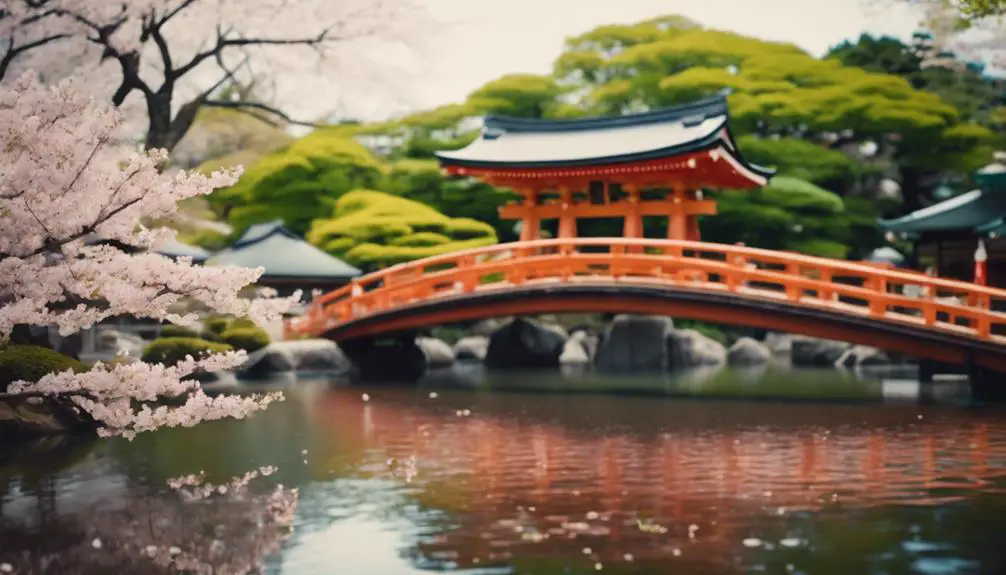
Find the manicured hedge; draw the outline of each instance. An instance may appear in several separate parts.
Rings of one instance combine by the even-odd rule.
[[[497,240],[495,230],[489,224],[466,218],[451,218],[425,204],[387,193],[370,190],[354,190],[342,196],[335,204],[331,218],[314,221],[307,237],[308,241],[330,253],[360,267],[373,269],[441,254],[494,244]]]
[[[185,327],[170,324],[163,327],[160,333],[160,337],[164,338],[171,337],[199,338],[199,334],[195,330]]]
[[[231,327],[220,335],[221,341],[237,349],[253,352],[266,346],[270,343],[270,339],[267,333],[256,326],[251,327]]]
[[[36,382],[44,376],[51,373],[63,372],[69,369],[79,373],[88,371],[88,366],[73,358],[44,347],[29,345],[12,345],[0,349],[0,391],[5,391],[10,383],[14,381],[22,381]]]
[[[147,346],[142,355],[142,361],[150,363],[159,363],[169,366],[173,366],[188,356],[198,359],[212,354],[233,351],[233,347],[225,343],[213,342],[197,338],[170,337],[156,339]]]

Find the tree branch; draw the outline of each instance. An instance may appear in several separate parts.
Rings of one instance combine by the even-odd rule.
[[[82,397],[93,400],[97,399],[90,393],[85,391],[79,390],[77,391],[69,391],[56,393],[52,393],[36,391],[30,391],[15,393],[0,393],[0,401],[7,402],[20,402],[28,399],[37,398],[42,398],[44,399],[57,398]]]
[[[47,35],[21,45],[16,45],[13,32],[7,42],[7,51],[0,60],[0,81],[4,78],[15,58],[24,53],[56,41],[67,38],[71,35],[63,33]],[[55,10],[48,10],[26,17],[16,24],[16,28],[23,28],[39,22],[47,18],[58,15]],[[28,7],[34,9],[41,9],[48,0],[35,1],[27,0]],[[9,13],[0,12],[0,19],[12,17]]]
[[[217,39],[213,47],[198,53],[187,63],[174,71],[172,79],[176,79],[186,74],[208,59],[219,56],[223,50],[229,47],[261,45],[297,45],[314,46],[329,40],[329,29],[323,31],[315,37],[296,39],[235,38],[231,39],[225,37],[229,32],[218,29]]]
[[[259,114],[252,113],[252,110],[258,110],[278,117],[288,124],[316,128],[320,126],[317,123],[297,120],[273,106],[257,102],[241,101],[205,100],[202,105],[213,107],[235,109],[253,116],[274,126],[278,126],[278,124],[270,119]]]

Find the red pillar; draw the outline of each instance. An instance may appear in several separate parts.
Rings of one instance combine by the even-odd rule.
[[[676,184],[672,189],[671,198],[672,206],[668,224],[668,239],[675,240],[683,240],[687,239],[688,231],[688,226],[685,211],[686,194],[683,186]]]
[[[638,208],[640,200],[640,191],[638,187],[634,185],[626,185],[624,188],[628,195],[628,209],[625,218],[623,229],[623,237],[630,239],[636,239],[644,237],[643,231],[642,218],[639,212]],[[641,253],[641,248],[628,248],[627,253]]]
[[[535,212],[538,204],[537,194],[534,189],[526,189],[521,191],[523,198],[523,205],[527,207],[526,216],[521,220],[520,241],[534,241],[540,239],[540,219]]]
[[[573,212],[572,193],[570,189],[566,187],[559,187],[559,194],[560,204],[563,210],[559,221],[558,234],[559,238],[575,238],[577,234],[576,229],[576,219]]]

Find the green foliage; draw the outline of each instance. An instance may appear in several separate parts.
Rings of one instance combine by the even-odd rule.
[[[483,85],[469,96],[468,103],[471,108],[482,113],[486,113],[520,117],[539,118],[547,116],[561,90],[552,77],[524,74],[507,75]]]
[[[844,65],[858,67],[868,71],[904,76],[918,72],[921,68],[922,58],[916,54],[906,45],[896,38],[887,36],[877,37],[867,34],[863,34],[854,42],[847,40],[830,49],[826,56],[841,61]]]
[[[237,349],[244,349],[249,352],[262,347],[270,342],[268,334],[259,326],[247,318],[237,318],[225,315],[211,315],[203,319],[203,331],[199,334],[194,336],[210,342],[226,343]],[[230,341],[229,334],[237,333],[237,340],[240,344]],[[256,342],[265,341],[262,345],[256,346]],[[162,331],[162,337],[167,337]],[[191,337],[184,334],[182,337]]]
[[[315,220],[307,236],[309,242],[357,266],[373,269],[422,258],[496,243],[496,233],[490,225],[471,219],[449,217],[422,203],[385,193],[371,190],[355,190],[337,200],[331,218]],[[448,242],[436,243],[435,236],[447,238]]]
[[[209,197],[211,204],[223,213],[238,233],[253,224],[281,218],[289,230],[302,235],[309,228],[311,220],[330,211],[331,202],[353,188],[375,186],[382,176],[382,165],[362,145],[334,130],[319,130],[266,157],[247,168],[240,180],[232,187],[214,192]]]
[[[904,77],[917,89],[935,94],[958,110],[962,120],[979,122],[987,124],[991,123],[991,111],[998,105],[1006,103],[1006,94],[978,71],[965,66],[954,68],[939,66],[921,67],[922,59],[913,48],[893,38],[885,37],[877,38],[864,34],[854,43],[847,41],[833,48],[828,55],[848,66],[857,66],[872,72],[881,72]]]
[[[781,174],[795,176],[825,187],[831,187],[841,189],[852,183],[857,173],[857,162],[839,151],[830,149],[822,145],[796,138],[780,138],[776,139],[762,138],[755,135],[745,135],[738,138],[737,145],[747,161],[775,169]]]
[[[178,242],[201,247],[212,252],[219,251],[226,248],[229,244],[230,238],[228,234],[221,233],[214,230],[202,228],[199,228],[188,231],[179,231],[177,238]]]
[[[239,110],[223,108],[201,107],[192,126],[172,153],[172,159],[177,163],[180,159],[183,167],[193,167],[197,165],[199,170],[208,173],[218,169],[250,164],[267,154],[290,143],[292,139],[284,130]]]
[[[270,343],[270,339],[267,333],[256,326],[251,327],[232,327],[223,332],[220,336],[222,342],[238,350],[244,350],[250,353],[265,347]]]
[[[234,350],[231,346],[224,343],[213,342],[198,338],[176,337],[157,338],[145,348],[141,357],[142,361],[149,363],[158,363],[168,366],[174,366],[188,356],[198,359],[212,354],[221,353]]]
[[[497,237],[506,240],[513,239],[513,222],[499,220],[498,207],[515,197],[510,191],[492,186],[473,179],[463,179],[444,177],[436,160],[400,160],[391,164],[383,189],[388,192],[429,206],[449,217],[475,220],[492,226]]]
[[[845,257],[849,250],[845,242],[851,239],[851,225],[847,218],[843,199],[835,194],[804,180],[785,176],[776,176],[763,189],[746,191],[725,191],[718,194],[719,215],[701,220],[703,239],[727,243],[743,242],[748,245],[764,248],[793,251],[828,257]]]
[[[200,337],[198,333],[190,328],[179,326],[172,324],[168,324],[163,327],[160,332],[160,337],[165,338],[169,337],[174,338],[180,337],[185,338],[195,338]]]
[[[216,341],[217,337],[230,327],[233,320],[230,316],[218,316],[214,315],[208,317],[203,320],[203,335],[202,337]]]
[[[6,391],[9,384],[15,381],[26,381],[34,383],[46,375],[71,370],[77,373],[88,372],[87,366],[81,362],[73,358],[44,347],[29,345],[10,345],[0,349],[0,392]]]
[[[1006,0],[959,0],[958,5],[962,15],[966,19],[971,21],[989,17],[1001,17],[1006,16]]]

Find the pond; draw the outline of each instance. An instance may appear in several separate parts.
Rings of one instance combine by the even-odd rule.
[[[301,575],[384,575],[450,570],[476,574],[629,573],[717,574],[722,573],[890,574],[1006,573],[1002,534],[1006,532],[1006,410],[969,405],[963,389],[953,384],[920,394],[916,382],[857,378],[832,371],[746,373],[669,379],[573,377],[531,373],[489,376],[477,371],[432,378],[418,386],[352,385],[318,379],[285,384],[287,400],[252,418],[140,435],[136,440],[79,443],[59,441],[0,451],[0,573],[99,573],[242,572],[260,560],[266,573]],[[221,483],[262,466],[276,466],[276,473],[252,480],[247,493],[187,501],[166,485],[170,478],[203,471],[208,482]],[[276,514],[292,513],[292,531],[284,536],[271,522]],[[296,507],[276,497],[278,484],[299,490]]]

